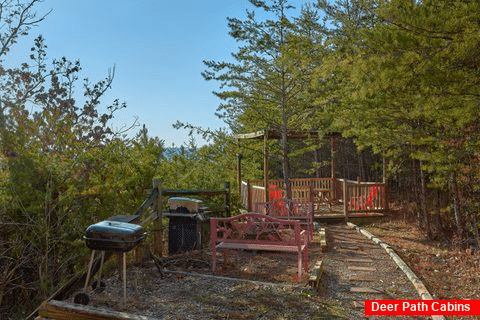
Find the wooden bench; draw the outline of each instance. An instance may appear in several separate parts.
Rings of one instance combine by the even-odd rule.
[[[313,223],[313,202],[300,202],[292,200],[286,199],[279,199],[266,202],[259,202],[255,203],[254,208],[254,212],[265,214],[272,217],[280,219],[299,220],[304,227],[307,231],[308,237],[308,242],[312,241],[313,237],[314,228]]]
[[[248,213],[228,218],[210,218],[211,230],[212,269],[215,274],[216,266],[217,250],[223,251],[224,257],[224,262],[228,263],[228,251],[233,249],[236,250],[252,250],[273,251],[297,253],[297,265],[298,281],[300,281],[302,274],[302,264],[305,271],[308,273],[308,244],[306,231],[301,229],[300,221],[294,220],[279,219],[265,215],[254,213]]]

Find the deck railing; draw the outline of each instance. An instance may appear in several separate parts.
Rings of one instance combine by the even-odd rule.
[[[384,183],[376,182],[361,182],[343,179],[339,179],[339,182],[342,186],[343,191],[341,200],[344,205],[344,210],[346,214],[356,212],[381,212],[387,210],[386,188]]]
[[[331,199],[335,199],[335,179],[329,178],[293,178],[295,179],[290,179],[291,187],[294,199],[300,201],[315,201],[318,195]],[[269,180],[269,191],[276,188],[282,190],[282,197],[286,196],[285,195],[285,191],[284,180]],[[260,186],[264,187],[264,180],[254,180],[249,182],[253,186]]]
[[[262,186],[255,185],[250,182],[246,182],[242,181],[241,190],[241,199],[243,207],[248,211],[252,211],[252,209],[255,203],[259,202],[263,202],[265,199],[265,188]]]
[[[343,204],[343,210],[346,217],[349,213],[360,212],[364,213],[375,212],[381,212],[387,210],[386,191],[385,184],[378,182],[361,182],[343,179],[321,178],[301,178],[299,179],[291,179],[292,200],[303,202],[312,202],[316,204],[328,203],[330,206],[334,203],[339,203]],[[242,182],[242,199],[244,208],[251,212],[255,203],[265,201],[265,189],[263,180],[254,180],[256,181]],[[269,180],[269,199],[285,198],[284,180]]]

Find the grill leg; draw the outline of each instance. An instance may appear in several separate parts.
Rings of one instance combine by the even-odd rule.
[[[91,256],[88,268],[87,275],[84,287],[84,291],[87,292],[87,289],[91,274],[91,271],[94,259],[95,253],[97,251],[93,250],[92,251]]]
[[[105,257],[105,251],[101,251],[101,262],[100,266],[99,273],[97,281],[97,286],[99,289],[101,280],[103,266]]]
[[[127,301],[126,295],[127,297],[126,288],[126,252],[123,252],[123,288],[124,302],[124,306],[126,303],[126,299]]]

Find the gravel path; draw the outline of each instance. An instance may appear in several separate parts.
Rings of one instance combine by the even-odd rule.
[[[341,224],[327,226],[327,240],[328,248],[323,260],[324,268],[323,281],[325,296],[344,307],[352,319],[364,318],[364,300],[389,299],[421,299],[415,288],[407,277],[387,253],[384,249],[357,231]]]

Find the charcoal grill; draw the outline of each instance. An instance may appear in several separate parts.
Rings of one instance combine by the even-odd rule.
[[[145,235],[141,226],[135,224],[123,222],[106,220],[89,226],[86,231],[86,243],[87,247],[93,250],[113,251],[120,252],[128,252],[144,239]]]
[[[91,225],[87,228],[85,238],[87,247],[92,250],[84,288],[84,293],[79,294],[75,297],[76,303],[88,304],[89,300],[88,295],[86,294],[92,270],[94,258],[97,251],[101,251],[101,260],[99,272],[99,279],[101,279],[101,271],[103,266],[105,255],[105,251],[123,252],[123,288],[124,304],[126,301],[126,252],[131,250],[145,238],[145,233],[140,225],[124,222],[107,220]],[[101,284],[100,280],[97,281],[98,285]]]

